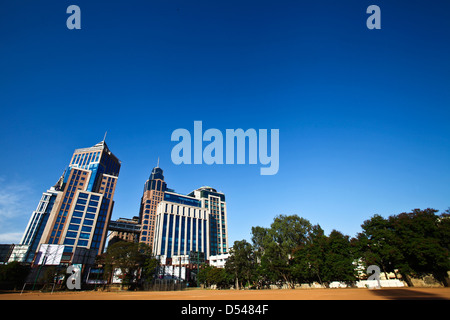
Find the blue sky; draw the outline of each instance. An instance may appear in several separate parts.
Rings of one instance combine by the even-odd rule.
[[[376,214],[387,216],[417,208],[434,208],[444,212],[450,205],[450,25],[448,1],[385,1],[379,0],[311,1],[86,1],[11,1],[0,4],[0,149],[0,243],[18,242],[42,193],[55,183],[68,163],[75,148],[91,146],[102,140],[106,130],[108,146],[122,162],[112,219],[137,215],[143,186],[159,156],[168,187],[185,194],[203,185],[213,186],[227,195],[229,240],[250,239],[251,226],[268,226],[277,214],[296,214],[321,225],[328,234],[333,228],[354,237],[363,221]],[[171,133],[179,127],[193,131],[194,120],[202,120],[204,129],[280,129],[280,165],[278,174],[264,177],[259,174],[260,165],[173,165],[169,154],[175,143],[170,140]],[[68,30],[66,9],[71,3],[81,7],[81,30]],[[371,3],[381,7],[381,30],[368,30],[366,9]]]

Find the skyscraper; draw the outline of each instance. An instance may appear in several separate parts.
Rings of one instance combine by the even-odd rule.
[[[165,200],[158,205],[155,230],[155,240],[153,250],[155,255],[170,258],[177,256],[188,255],[192,252],[203,252],[205,257],[208,257],[210,252],[209,225],[209,211],[201,207],[201,203],[197,199],[168,192],[165,195]]]
[[[175,256],[188,255],[192,252],[203,252],[206,259],[211,255],[227,253],[228,249],[227,217],[225,195],[210,187],[202,187],[186,195],[181,195],[168,188],[164,180],[162,168],[155,167],[152,172],[144,187],[144,192],[141,202],[140,216],[142,227],[140,241],[149,244],[152,248],[154,255],[170,258]]]
[[[62,184],[62,176],[55,185],[45,192],[43,194],[35,211],[33,211],[23,236],[20,244],[24,248],[28,246],[26,254],[20,261],[23,262],[31,263],[37,250],[50,215],[53,209],[54,205],[59,203],[62,197],[63,193],[61,190]]]
[[[113,198],[121,165],[120,161],[109,149],[105,141],[102,141],[92,147],[75,150],[67,169],[56,185],[46,193],[44,193],[38,208],[33,214],[24,235],[23,244],[30,244],[31,252],[35,253],[37,240],[40,244],[57,244],[64,245],[64,252],[61,262],[72,262],[73,256],[77,249],[91,250],[97,254],[101,254],[104,248],[107,234],[107,227],[110,220],[114,204]]]
[[[142,196],[141,200],[139,216],[141,223],[142,229],[139,242],[145,243],[152,247],[153,245],[156,210],[158,205],[163,199],[164,193],[167,189],[167,185],[164,181],[163,170],[157,166],[152,171],[149,178],[146,182],[144,186],[143,196]]]
[[[218,192],[213,188],[205,186],[191,192],[188,196],[190,196],[200,200],[201,204],[201,207],[207,209],[209,213],[209,221],[210,255],[217,255],[227,253],[228,249],[227,215],[225,197],[224,193]]]

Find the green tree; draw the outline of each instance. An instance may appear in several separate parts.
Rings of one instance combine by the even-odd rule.
[[[152,277],[155,271],[157,264],[154,258],[151,257],[151,250],[149,246],[143,243],[138,243],[120,241],[107,248],[105,255],[104,253],[98,262],[104,265],[105,275],[110,282],[113,271],[117,268],[121,269],[124,276],[123,280],[123,284],[131,284],[136,282],[139,271],[143,271],[143,275],[148,279]]]
[[[294,264],[293,266],[294,274],[298,282],[306,282],[311,283],[315,281],[322,283],[322,279],[321,275],[323,271],[325,258],[325,254],[327,239],[322,228],[318,225],[314,225],[311,229],[305,242],[295,250],[294,257]]]
[[[230,257],[227,259],[225,266],[226,271],[231,274],[235,282],[236,289],[239,289],[242,285],[250,282],[253,280],[255,273],[254,273],[256,265],[256,257],[254,253],[252,245],[245,240],[235,241],[230,253]]]
[[[215,285],[219,288],[223,288],[228,286],[232,282],[232,278],[227,272],[224,268],[219,268],[212,266],[206,266],[201,268],[199,272],[199,282],[207,286]]]
[[[356,280],[355,266],[353,264],[355,257],[352,250],[349,238],[349,236],[345,235],[338,231],[333,230],[327,238],[326,245],[324,264],[322,272],[322,280],[325,282],[339,281],[350,282]]]
[[[427,274],[433,274],[436,279],[447,285],[447,272],[450,268],[449,254],[450,228],[449,210],[438,216],[436,209],[428,209],[423,210],[415,209],[408,213],[402,213],[390,216],[387,220],[377,214],[362,224],[362,233],[358,234],[355,247],[366,266],[374,264],[379,266],[386,273],[399,271],[411,287],[410,277],[420,277]]]
[[[24,283],[26,278],[30,272],[30,267],[23,265],[16,261],[14,261],[0,266],[0,286],[10,289],[17,289],[21,287]]]
[[[441,281],[444,285],[448,285],[446,279],[448,270],[450,270],[449,251],[449,245],[450,223],[448,213],[437,215],[437,210],[428,208],[424,210],[416,209],[409,213],[402,213],[388,218],[395,235],[393,241],[396,246],[401,252],[404,258],[398,265],[398,267],[401,273],[408,276],[422,276],[429,273],[433,274],[437,280]]]
[[[142,273],[143,281],[148,281],[146,282],[152,281],[157,273],[158,267],[159,269],[160,264],[159,260],[152,256],[146,255],[143,262],[141,266],[142,268]]]
[[[361,226],[363,231],[357,235],[357,240],[355,247],[366,268],[371,265],[378,265],[384,273],[395,272],[395,269],[399,268],[404,258],[401,251],[398,247],[396,241],[397,236],[391,222],[379,215],[374,215],[373,217],[365,221]]]
[[[334,281],[344,281],[348,282],[356,279],[356,277],[353,263],[354,255],[350,241],[349,236],[343,235],[340,231],[333,230],[327,238],[323,230],[319,225],[315,225],[309,233],[306,242],[296,249],[294,256],[293,273],[298,282],[312,282],[317,281],[322,284]]]
[[[280,215],[275,217],[274,221],[269,228],[255,227],[252,228],[252,239],[258,259],[261,265],[261,272],[263,272],[269,277],[272,282],[277,282],[281,281],[287,284],[294,289],[295,279],[294,270],[293,266],[294,254],[297,248],[305,244],[309,233],[312,229],[311,223],[307,220],[296,215]]]

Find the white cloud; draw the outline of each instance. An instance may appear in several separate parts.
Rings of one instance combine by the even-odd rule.
[[[26,203],[29,199],[26,199],[26,195],[30,193],[30,188],[25,184],[11,183],[7,183],[4,178],[0,178],[0,222],[13,218],[24,216],[31,214],[28,207]]]
[[[23,235],[23,233],[21,232],[12,232],[10,233],[6,233],[0,234],[0,243],[10,244],[11,243],[18,244],[20,241]]]
[[[29,210],[33,205],[29,196],[33,193],[27,183],[20,183],[8,181],[3,177],[0,177],[0,243],[19,243],[21,239],[29,218],[31,216],[33,209]]]

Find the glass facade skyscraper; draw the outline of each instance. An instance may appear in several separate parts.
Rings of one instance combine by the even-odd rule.
[[[202,187],[186,195],[181,195],[168,188],[164,181],[163,170],[156,166],[145,184],[139,215],[142,226],[140,241],[148,244],[152,249],[154,255],[169,258],[182,255],[189,255],[191,251],[204,253],[205,257],[227,253],[228,249],[227,219],[225,195],[210,187]]]
[[[189,197],[178,195],[174,193],[165,193],[165,200],[160,203],[157,210],[155,229],[155,239],[153,249],[155,255],[170,258],[174,256],[179,256],[188,255],[192,252],[203,252],[206,258],[210,255],[209,211],[201,207],[201,203],[196,199],[189,199]]]
[[[227,220],[226,205],[225,196],[223,193],[219,192],[213,188],[205,186],[193,191],[188,195],[200,200],[202,208],[208,209],[209,215],[210,251],[210,255],[218,255],[228,253],[228,243]]]
[[[167,189],[167,185],[164,181],[163,170],[158,167],[154,167],[149,177],[144,186],[143,195],[141,199],[139,217],[142,227],[139,242],[145,243],[151,247],[153,246],[156,211],[157,206],[163,199],[164,193]]]
[[[21,241],[21,245],[28,246],[28,251],[25,258],[23,262],[31,263],[34,257],[34,254],[37,250],[43,234],[46,225],[49,217],[54,205],[57,200],[61,199],[62,194],[63,194],[58,186],[55,186],[46,192],[44,192],[38,205],[36,209],[32,214]]]
[[[78,248],[91,250],[99,254],[103,251],[105,244],[108,224],[110,220],[114,204],[113,198],[121,165],[120,161],[109,149],[104,140],[92,147],[75,150],[68,167],[56,186],[43,195],[37,210],[33,213],[24,235],[22,242],[30,245],[30,254],[34,254],[39,244],[55,244],[64,245],[64,252],[61,262],[71,262],[73,255]]]

